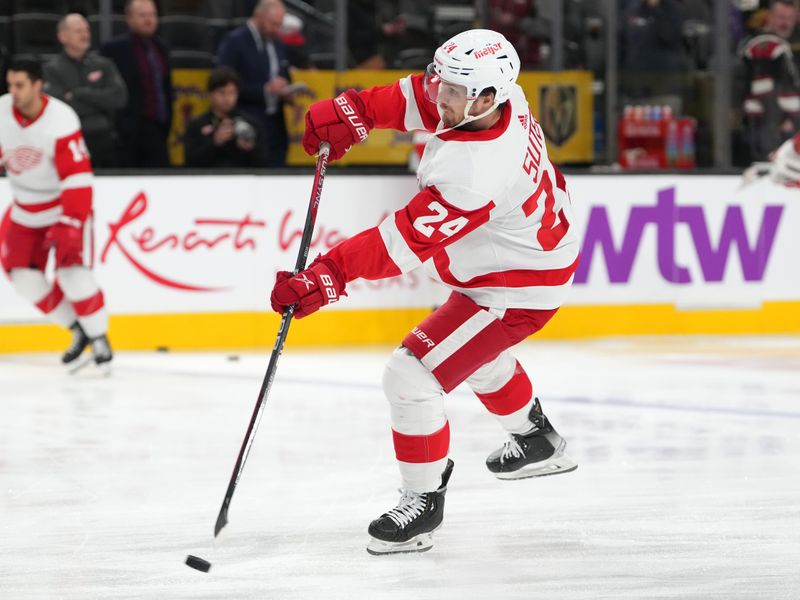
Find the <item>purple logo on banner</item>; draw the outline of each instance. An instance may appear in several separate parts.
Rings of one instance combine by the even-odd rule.
[[[703,206],[675,206],[675,187],[658,191],[656,206],[635,206],[631,208],[621,248],[615,248],[608,216],[605,207],[596,206],[591,209],[586,227],[579,265],[574,280],[576,284],[586,283],[595,248],[599,246],[605,259],[610,283],[626,283],[629,279],[645,225],[655,224],[657,235],[657,259],[659,272],[664,279],[672,283],[685,284],[691,282],[689,270],[675,263],[675,232],[677,223],[684,223],[688,225],[705,282],[722,282],[731,246],[736,245],[741,262],[745,281],[762,281],[783,210],[783,206],[773,205],[766,206],[755,244],[752,248],[748,239],[741,206],[729,206],[726,211],[719,240],[715,248],[710,238]]]

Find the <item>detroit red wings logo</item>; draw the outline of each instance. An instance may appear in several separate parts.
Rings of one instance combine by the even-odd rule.
[[[11,150],[5,158],[5,167],[9,173],[16,175],[20,175],[24,172],[34,168],[41,163],[44,154],[41,149],[29,146],[20,146]]]

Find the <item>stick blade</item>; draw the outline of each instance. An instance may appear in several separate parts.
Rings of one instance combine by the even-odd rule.
[[[214,531],[214,537],[216,538],[222,530],[228,523],[228,508],[227,504],[224,504],[219,513],[215,524]]]

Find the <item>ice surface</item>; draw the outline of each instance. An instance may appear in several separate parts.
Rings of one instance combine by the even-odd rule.
[[[230,524],[214,547],[212,528],[253,407],[268,356],[249,352],[234,360],[222,353],[118,353],[113,377],[65,376],[53,355],[0,356],[0,598],[297,599],[692,598],[717,599],[800,598],[800,338],[653,338],[610,341],[525,343],[517,351],[548,414],[569,443],[569,453],[581,465],[573,474],[513,482],[494,480],[482,465],[486,455],[504,441],[502,432],[475,397],[461,387],[447,399],[455,467],[449,489],[444,527],[435,535],[435,547],[426,554],[374,557],[365,552],[367,524],[397,501],[398,476],[393,458],[387,406],[380,390],[381,370],[391,348],[284,353],[252,453],[230,509]],[[214,563],[209,575],[189,569],[182,561],[193,553]]]

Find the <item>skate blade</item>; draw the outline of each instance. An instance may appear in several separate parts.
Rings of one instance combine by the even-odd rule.
[[[96,370],[98,374],[102,377],[109,377],[112,373],[111,361],[109,361],[96,365]]]
[[[377,556],[381,555],[405,553],[418,553],[430,550],[433,546],[433,537],[432,532],[421,534],[405,542],[396,543],[379,540],[375,538],[371,538],[366,549],[369,554]]]
[[[570,472],[576,470],[578,466],[576,462],[565,454],[561,454],[541,462],[529,464],[515,471],[495,473],[496,478],[503,480],[513,480],[545,476]]]
[[[101,377],[109,377],[111,374],[111,363],[110,361],[99,364],[96,364],[93,357],[90,356],[83,359],[77,359],[73,363],[69,363],[67,371],[69,375],[76,375],[83,371],[97,375]],[[95,366],[93,368],[86,369],[87,367]]]
[[[84,356],[76,359],[70,363],[66,364],[67,374],[74,375],[78,373],[94,362],[92,356]]]

